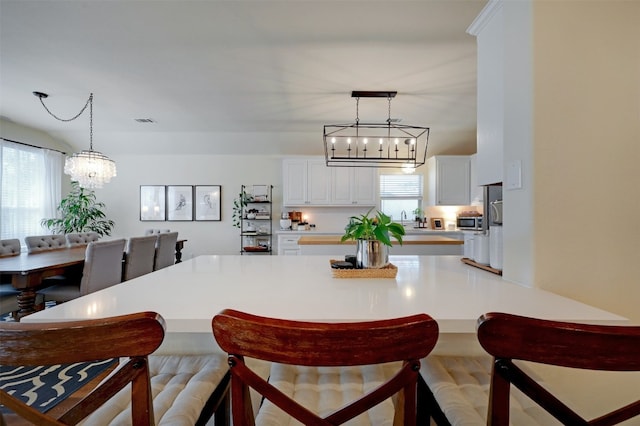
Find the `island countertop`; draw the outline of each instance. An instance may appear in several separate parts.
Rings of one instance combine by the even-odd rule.
[[[405,235],[403,238],[403,245],[463,245],[465,241],[453,238],[437,235]],[[349,240],[341,242],[341,236],[333,235],[303,235],[298,240],[298,245],[337,245],[341,244],[348,245],[355,245],[355,240]],[[399,245],[398,241],[392,239],[392,245]]]

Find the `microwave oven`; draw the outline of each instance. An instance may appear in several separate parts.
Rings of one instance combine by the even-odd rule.
[[[457,228],[461,230],[482,230],[482,216],[471,216],[467,217],[457,217]]]

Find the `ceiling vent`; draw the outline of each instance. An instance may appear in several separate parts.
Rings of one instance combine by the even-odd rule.
[[[139,123],[155,123],[156,121],[154,119],[150,118],[136,118],[135,121]]]

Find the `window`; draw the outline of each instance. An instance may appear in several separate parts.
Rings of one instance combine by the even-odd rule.
[[[423,190],[423,176],[420,174],[413,174],[409,175],[403,174],[396,174],[392,175],[380,175],[380,190],[381,210],[395,221],[401,221],[405,219],[410,221],[414,219],[413,211],[422,206]]]
[[[3,140],[0,140],[0,163],[2,167],[0,171],[0,239],[19,238],[24,245],[24,236],[51,233],[46,228],[42,228],[40,224],[42,218],[56,217],[56,207],[61,199],[62,154],[58,152]]]

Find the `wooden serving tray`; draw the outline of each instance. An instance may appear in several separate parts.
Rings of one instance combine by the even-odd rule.
[[[498,275],[502,275],[502,270],[500,270],[490,267],[490,266],[478,263],[468,258],[463,257],[461,260],[462,262],[471,266],[473,266]]]
[[[395,278],[397,274],[398,268],[390,262],[388,265],[382,268],[374,269],[337,269],[331,268],[333,273],[333,278]],[[331,259],[330,264],[337,262],[341,262],[344,260],[337,260]]]

